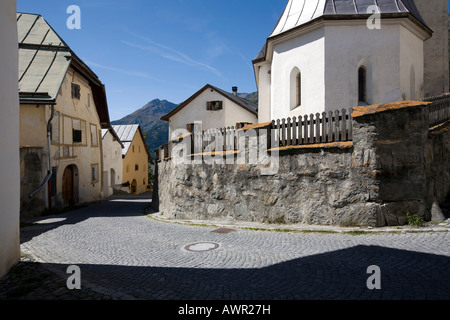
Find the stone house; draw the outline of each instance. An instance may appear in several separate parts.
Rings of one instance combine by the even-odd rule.
[[[172,133],[178,129],[185,129],[191,132],[194,130],[194,123],[202,122],[202,130],[215,128],[236,127],[240,127],[258,122],[257,114],[258,106],[250,101],[239,97],[237,93],[237,87],[233,87],[233,93],[230,93],[209,84],[207,84],[193,95],[169,113],[160,119],[169,122],[169,140],[171,140]]]
[[[139,125],[134,124],[132,125],[113,125],[112,128],[117,134],[124,147],[122,150],[123,168],[122,181],[122,189],[133,194],[140,194],[146,192],[149,181],[148,180],[149,161],[150,155],[148,151],[142,131]]]
[[[125,147],[112,127],[108,129],[102,129],[103,162],[103,193],[105,197],[112,196],[115,189],[120,189],[122,181],[123,169],[122,153],[122,149]]]
[[[18,262],[20,258],[20,243],[19,220],[20,195],[19,146],[19,110],[18,77],[17,71],[18,65],[18,57],[16,11],[16,1],[0,1],[0,41],[1,45],[0,56],[0,108],[2,112],[0,119],[0,134],[2,137],[0,157],[1,170],[0,171],[0,180],[4,185],[0,194],[0,202],[2,206],[0,213],[0,278],[2,278],[14,264]]]
[[[372,1],[360,0],[349,1],[343,0],[289,0],[285,10],[253,64],[259,95],[259,123],[289,117],[326,112],[337,109],[405,100],[416,100],[431,95],[440,94],[448,89],[448,66],[446,50],[435,50],[439,45],[446,48],[448,39],[442,31],[436,34],[437,42],[431,50],[423,47],[429,42],[433,32],[430,26],[436,20],[445,25],[445,16],[441,19],[441,11],[446,11],[447,3],[443,1],[401,0]],[[374,11],[370,11],[370,4],[378,5],[379,15],[373,16]],[[381,29],[374,28],[371,18],[379,18]],[[433,59],[430,50],[435,56],[437,51],[440,58]],[[425,12],[426,21],[420,13]],[[415,2],[420,4],[418,9]]]
[[[40,15],[34,14],[17,13],[19,56],[20,137],[21,214],[26,217],[40,214],[45,209],[59,208],[80,203],[92,202],[103,198],[102,175],[102,151],[101,128],[109,128],[110,122],[104,85],[92,71],[69,47]]]

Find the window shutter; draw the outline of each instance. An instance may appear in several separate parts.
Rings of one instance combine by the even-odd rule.
[[[207,109],[209,112],[212,108],[212,102],[208,101],[210,102],[207,102]]]

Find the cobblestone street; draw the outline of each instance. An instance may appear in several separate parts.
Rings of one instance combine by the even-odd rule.
[[[290,226],[266,226],[228,222],[218,222],[213,225],[201,225],[205,222],[176,223],[163,219],[156,214],[145,210],[150,204],[143,198],[116,198],[73,211],[32,221],[21,229],[21,245],[23,260],[0,281],[0,299],[53,300],[77,299],[96,300],[110,299],[127,300],[311,300],[325,299],[330,300],[384,300],[399,299],[450,300],[450,239],[448,223],[422,228],[419,232],[407,227],[380,230],[351,228],[331,228],[289,229]],[[81,290],[69,290],[66,285],[68,265],[77,265],[81,271]],[[373,264],[381,269],[381,290],[369,290],[366,283],[370,275],[366,271]]]

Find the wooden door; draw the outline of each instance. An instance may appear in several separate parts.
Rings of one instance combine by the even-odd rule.
[[[74,202],[74,171],[72,166],[68,166],[65,170],[63,174],[62,185],[62,192],[63,200],[65,205],[72,205]]]
[[[131,192],[132,194],[136,194],[137,192],[137,181],[135,180],[133,180],[131,186]]]

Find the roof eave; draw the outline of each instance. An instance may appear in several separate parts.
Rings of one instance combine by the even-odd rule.
[[[169,113],[161,118],[162,121],[170,121],[170,118],[180,111],[199,96],[203,91],[209,88],[214,90],[226,98],[233,101],[241,107],[255,115],[258,116],[258,112],[250,109],[245,106],[237,99],[231,99],[231,97],[226,95],[223,90],[220,89],[209,84],[206,84],[206,85],[189,98]]]
[[[111,124],[110,125],[110,120],[105,86],[104,85],[93,71],[71,50],[72,57],[71,66],[84,76],[89,82],[91,87],[95,104],[102,128],[109,128]]]

